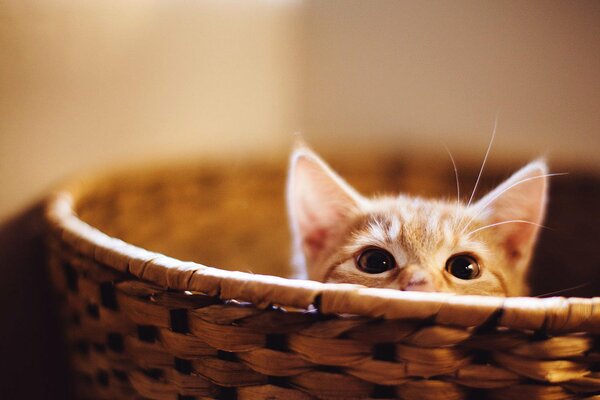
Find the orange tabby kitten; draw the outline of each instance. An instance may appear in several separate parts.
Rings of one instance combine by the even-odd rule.
[[[430,291],[508,296],[527,295],[526,273],[541,222],[544,217],[547,193],[547,165],[542,161],[534,161],[523,168],[476,203],[468,204],[400,195],[393,197],[366,198],[353,189],[313,152],[302,145],[292,153],[288,182],[288,208],[294,239],[294,251],[297,264],[309,279],[327,282],[340,282],[410,291]]]

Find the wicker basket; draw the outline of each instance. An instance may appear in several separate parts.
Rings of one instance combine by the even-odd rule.
[[[49,225],[49,269],[59,296],[69,347],[77,398],[176,399],[229,398],[248,399],[374,398],[426,399],[555,399],[600,398],[600,298],[502,298],[407,292],[285,279],[288,264],[287,225],[283,208],[284,165],[271,166],[205,167],[126,172],[74,183],[52,195],[45,214]],[[451,192],[452,176],[427,168],[427,174],[415,174],[411,165],[384,163],[377,167],[347,168],[344,174],[363,191],[399,187],[420,193]],[[226,266],[236,272],[204,265]],[[203,265],[179,259],[201,260]]]

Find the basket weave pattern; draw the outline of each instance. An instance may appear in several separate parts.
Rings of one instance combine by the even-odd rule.
[[[233,272],[182,261],[137,247],[108,235],[82,221],[78,215],[81,200],[101,184],[69,187],[55,194],[48,204],[50,272],[61,301],[61,312],[66,327],[76,391],[79,398],[128,399],[190,399],[213,398],[261,399],[364,398],[437,399],[487,398],[492,399],[562,399],[597,398],[600,391],[600,298],[503,298],[405,292],[293,280],[241,272]]]

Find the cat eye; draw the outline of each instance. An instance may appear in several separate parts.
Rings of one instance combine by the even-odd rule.
[[[447,260],[446,265],[446,271],[447,271],[454,276],[460,279],[467,280],[473,279],[479,276],[480,272],[480,268],[478,262],[474,257],[467,255],[463,254],[459,254],[451,257]]]
[[[366,273],[373,274],[378,274],[393,269],[396,264],[394,257],[387,251],[379,248],[368,248],[359,255],[356,260],[356,264],[358,269]]]

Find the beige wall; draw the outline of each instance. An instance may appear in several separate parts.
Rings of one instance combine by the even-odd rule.
[[[565,159],[600,167],[600,23],[600,2],[447,1],[423,2],[395,1],[191,1],[126,1],[8,0],[0,4],[0,221],[44,194],[57,180],[79,170],[132,161],[207,156],[234,159],[250,155],[271,155],[286,152],[293,132],[301,129],[317,148],[350,149],[367,143],[380,149],[434,152],[446,164],[442,141],[456,153],[460,161],[482,157],[497,110],[500,126],[493,158],[523,158],[546,153],[552,160]]]
[[[216,155],[233,159],[249,153],[269,154],[287,148],[288,136],[298,128],[298,87],[301,43],[299,15],[302,11],[298,1],[161,1],[126,1],[9,0],[0,3],[0,180],[2,187],[0,198],[0,220],[41,195],[59,179],[79,170],[132,161],[174,157],[196,157],[201,154]]]
[[[447,155],[439,142],[444,142],[462,158],[481,158],[490,136],[495,116],[499,112],[498,136],[492,156],[518,159],[548,153],[550,160],[563,159],[600,166],[600,3],[596,1],[388,1],[367,2],[351,1],[311,2],[309,6],[305,109],[305,128],[311,135],[322,138],[324,144],[345,145],[338,135],[352,136],[354,143],[375,145],[394,150],[406,148],[438,153],[441,160]]]

